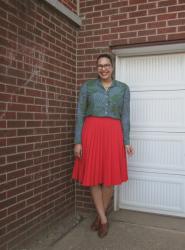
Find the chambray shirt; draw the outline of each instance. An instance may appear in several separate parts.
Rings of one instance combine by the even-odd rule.
[[[121,120],[122,127],[124,136],[124,144],[129,146],[130,142],[129,138],[130,128],[130,94],[129,87],[124,83],[120,82],[116,80],[113,80],[112,84],[106,92],[100,80],[98,79],[93,80],[88,80],[81,86],[77,108],[76,118],[75,133],[75,144],[81,144],[81,137],[84,120],[84,118],[88,116],[105,117],[110,117]]]

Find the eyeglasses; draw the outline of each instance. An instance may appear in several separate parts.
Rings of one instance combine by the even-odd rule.
[[[107,64],[101,65],[103,64],[98,64],[97,67],[99,69],[104,69],[102,68],[109,69],[112,65],[111,64]]]

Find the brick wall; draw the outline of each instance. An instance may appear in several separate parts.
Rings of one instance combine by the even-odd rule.
[[[72,11],[72,12],[77,13],[77,0],[57,0],[59,1]]]
[[[0,250],[13,249],[19,243],[25,240],[50,223],[54,222],[71,212],[74,208],[74,185],[71,179],[71,174],[73,159],[73,140],[76,87],[76,37],[77,27],[65,17],[43,1],[35,0],[0,0],[0,53],[1,57],[0,64]]]
[[[77,81],[78,85],[80,85],[87,79],[96,77],[96,71],[95,60],[98,54],[104,52],[111,53],[111,47],[135,46],[140,44],[159,43],[164,43],[168,41],[185,41],[185,0],[161,0],[157,1],[153,0],[101,0],[103,1],[95,0],[80,0],[80,14],[83,19],[83,24],[78,35],[77,44],[78,42],[77,55],[78,68]],[[88,190],[78,186],[77,199],[77,205],[82,210],[89,210],[93,207]]]
[[[71,173],[73,161],[73,140],[76,87],[76,79],[78,87],[87,79],[96,77],[96,71],[95,60],[98,54],[104,52],[111,52],[112,47],[136,45],[150,43],[185,40],[185,7],[184,0],[155,1],[151,0],[80,0],[80,12],[83,19],[83,24],[79,31],[69,20],[43,1],[37,0],[0,0],[0,53],[2,57],[0,61],[0,162],[0,247],[3,250],[13,248],[19,242],[31,236],[45,225],[59,219],[74,208],[74,187],[71,181]],[[83,188],[77,185],[77,205],[80,210],[90,210],[94,208],[87,188]],[[78,42],[77,53],[77,76],[76,73],[76,37]],[[75,5],[77,1],[70,1]]]

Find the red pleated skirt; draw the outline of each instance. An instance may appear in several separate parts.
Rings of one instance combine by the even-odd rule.
[[[73,171],[72,178],[78,181],[81,185],[86,186],[95,186],[99,184],[102,184],[106,186],[114,185],[118,185],[123,182],[128,180],[127,169],[127,162],[125,148],[123,142],[123,133],[120,120],[107,117],[98,117],[90,116],[85,119],[82,131],[82,159],[77,158],[75,159]]]

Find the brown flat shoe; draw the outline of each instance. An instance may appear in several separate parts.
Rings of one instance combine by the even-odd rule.
[[[100,223],[98,232],[98,236],[101,238],[105,237],[108,233],[109,227],[109,223],[108,222],[104,224],[102,224]]]
[[[99,229],[100,221],[100,217],[97,215],[95,219],[91,225],[91,230],[93,231],[97,231]]]

